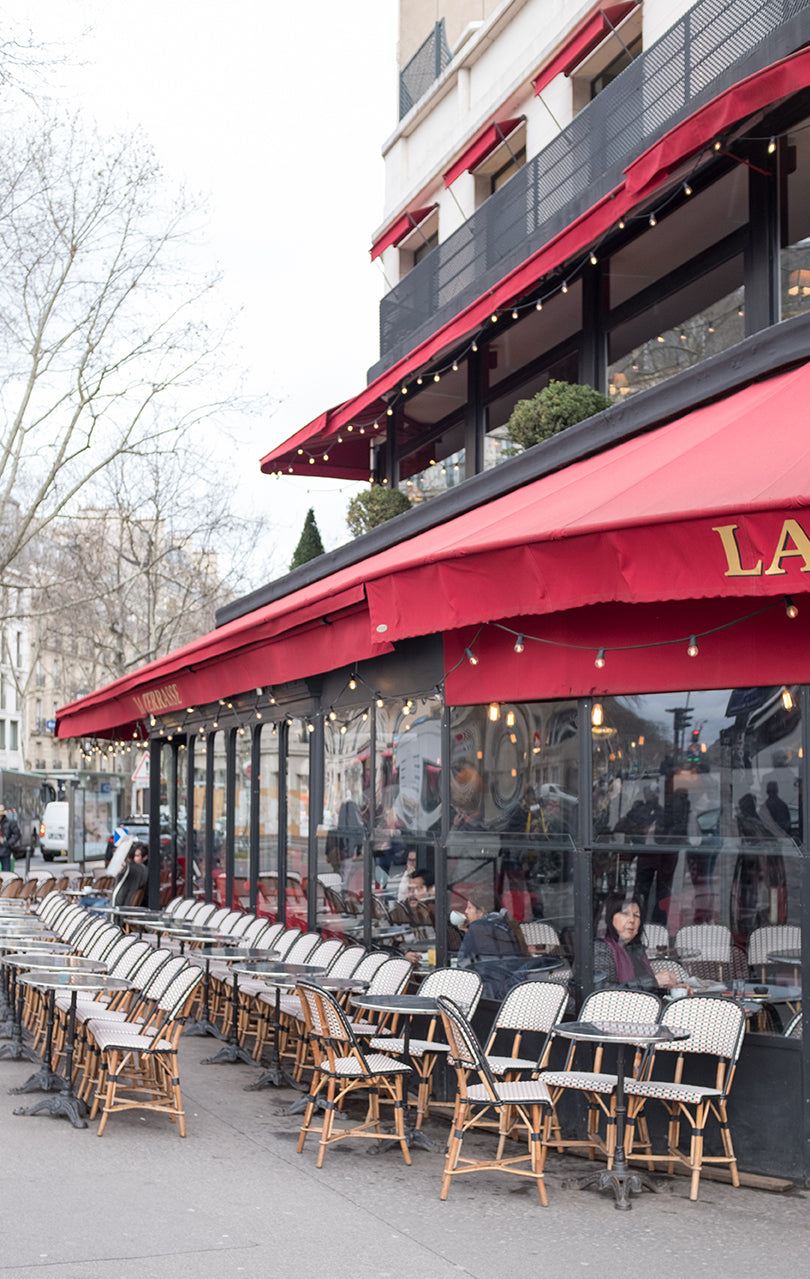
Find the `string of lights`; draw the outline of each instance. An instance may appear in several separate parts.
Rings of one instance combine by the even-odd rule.
[[[706,629],[665,639],[626,644],[606,645],[581,644],[529,633],[500,622],[483,622],[465,646],[461,657],[443,673],[441,680],[431,688],[414,691],[407,695],[385,694],[366,680],[359,669],[353,668],[331,704],[321,712],[327,725],[345,736],[355,724],[367,722],[372,704],[377,709],[398,706],[403,717],[416,714],[419,708],[437,700],[444,703],[447,679],[465,663],[476,666],[482,661],[476,648],[481,637],[487,630],[500,632],[514,638],[513,651],[520,656],[529,644],[543,645],[575,651],[594,653],[594,667],[603,670],[611,654],[685,645],[687,657],[696,658],[700,655],[700,641],[748,622],[782,606],[789,621],[798,618],[799,610],[791,595],[766,602],[761,608]],[[220,730],[234,730],[243,737],[259,723],[265,723],[274,735],[283,723],[292,728],[298,719],[310,734],[315,731],[316,716],[296,717],[288,713],[279,714],[278,703],[272,689],[258,688],[256,692],[258,703],[240,706],[237,699],[221,699],[216,709],[205,708],[202,712],[191,706],[180,716],[158,720],[153,716],[132,734],[132,740],[95,740],[82,746],[82,758],[88,761],[100,756],[108,759],[123,758],[148,748],[149,729],[168,744],[179,738],[179,749],[184,750],[189,736],[203,738]],[[368,695],[351,706],[341,704],[347,693],[356,694],[359,689]]]

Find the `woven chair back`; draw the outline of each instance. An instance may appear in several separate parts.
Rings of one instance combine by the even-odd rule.
[[[533,920],[520,924],[522,934],[527,946],[543,946],[551,950],[559,950],[561,946],[559,934],[550,924],[537,920]]]
[[[480,976],[471,969],[445,968],[433,971],[424,979],[419,988],[418,995],[435,998],[440,995],[449,996],[458,1007],[469,1017],[473,1016],[480,1000],[483,986]]]
[[[294,927],[292,928],[284,928],[277,938],[273,943],[273,948],[278,951],[280,958],[286,962],[289,962],[288,958],[289,952],[297,940],[301,935],[300,929]]]
[[[319,943],[320,938],[318,933],[308,933],[298,937],[284,957],[284,962],[289,963],[304,964],[308,962],[312,953]]]
[[[527,981],[509,990],[493,1021],[493,1030],[519,1030],[529,1032],[547,1033],[559,1019],[567,1001],[567,993],[563,987],[542,981]]]
[[[499,1100],[496,1082],[477,1037],[469,1021],[457,1004],[447,995],[439,995],[438,1002],[447,1041],[450,1047],[450,1062],[465,1071],[475,1071],[492,1099]]]
[[[676,948],[683,951],[696,951],[699,960],[730,964],[732,956],[732,935],[730,929],[723,925],[707,923],[683,926],[676,935]]]
[[[364,946],[357,945],[345,948],[337,955],[330,968],[330,976],[344,978],[355,975],[355,971],[366,953]]]
[[[389,961],[390,957],[386,952],[380,951],[373,951],[368,953],[361,959],[352,975],[360,980],[371,981],[382,966]]]
[[[378,969],[372,978],[367,992],[369,995],[398,994],[404,991],[412,971],[412,963],[406,958],[392,958],[386,960]]]
[[[775,953],[781,950],[801,950],[801,930],[798,926],[784,925],[766,925],[754,930],[750,935],[747,951],[747,963],[752,966],[767,964],[769,953]]]
[[[343,942],[339,939],[327,939],[319,943],[312,951],[307,962],[325,969],[332,973],[331,965],[339,956],[343,949]]]
[[[591,993],[584,1002],[580,1011],[578,1021],[617,1021],[655,1023],[660,1019],[661,1001],[655,993],[615,988],[609,988]]]
[[[745,1026],[745,1012],[735,1001],[715,996],[693,996],[687,999],[677,1000],[666,1007],[661,1017],[661,1024],[689,1030],[689,1040],[656,1045],[656,1051],[673,1051],[680,1054],[705,1053],[735,1061],[739,1055]]]

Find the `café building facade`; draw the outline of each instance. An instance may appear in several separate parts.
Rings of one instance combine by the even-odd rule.
[[[805,848],[810,790],[810,475],[810,4],[769,5],[765,32],[756,5],[696,2],[662,30],[661,5],[560,6],[561,25],[551,36],[531,3],[499,4],[468,34],[457,4],[429,36],[447,56],[415,100],[412,57],[401,68],[409,96],[385,157],[395,171],[375,248],[398,280],[381,304],[381,353],[365,388],[270,451],[261,465],[268,474],[331,475],[399,486],[414,502],[406,513],[222,610],[211,633],[59,711],[57,732],[94,750],[149,750],[152,899],[160,895],[159,834],[163,831],[169,892],[197,867],[197,889],[314,928],[355,929],[390,945],[390,909],[409,849],[435,877],[436,963],[448,962],[458,939],[443,922],[475,883],[521,923],[546,922],[571,970],[571,995],[577,1003],[598,979],[591,957],[606,895],[616,888],[641,896],[649,937],[670,948],[690,923],[722,924],[732,941],[723,979],[758,975],[778,990],[749,1024],[733,1095],[734,1141],[742,1169],[804,1181],[810,1176],[809,1057],[800,1017],[810,894]],[[508,412],[553,379],[592,384],[611,398],[606,410],[521,453],[509,445]],[[459,227],[442,217],[453,171],[475,207]],[[470,110],[450,131],[438,128],[449,97],[466,92]],[[537,123],[551,105],[558,126],[549,139]],[[422,254],[411,237],[437,223]]]

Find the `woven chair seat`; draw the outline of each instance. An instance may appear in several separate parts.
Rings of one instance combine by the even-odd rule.
[[[160,1040],[155,1043],[156,1035],[151,1033],[141,1033],[135,1025],[127,1024],[101,1024],[96,1028],[95,1037],[98,1048],[102,1050],[116,1049],[122,1051],[174,1051],[169,1040]]]
[[[499,1102],[530,1105],[539,1104],[551,1104],[551,1098],[545,1083],[541,1080],[499,1082],[497,1088]],[[492,1098],[486,1087],[481,1084],[467,1086],[467,1099],[475,1103],[492,1104]]]
[[[329,1067],[325,1062],[318,1067],[326,1074],[334,1073],[342,1077],[364,1077],[367,1073],[369,1077],[410,1072],[408,1064],[379,1053],[365,1054],[365,1061],[368,1067],[368,1072],[364,1071],[360,1062],[353,1056],[341,1057],[336,1059],[334,1065],[334,1072],[330,1071]]]
[[[370,1034],[376,1036],[389,1034],[384,1027],[381,1031],[377,1022],[362,1020],[351,1021],[351,1029],[355,1035],[368,1035]]]
[[[625,1090],[628,1095],[648,1097],[666,1101],[677,1101],[689,1104],[698,1104],[707,1098],[721,1096],[721,1092],[718,1088],[687,1084],[679,1084],[656,1080],[642,1081],[627,1079],[625,1085]]]
[[[240,976],[239,983],[239,994],[248,997],[257,998],[267,1003],[274,1004],[275,994],[263,979]]]
[[[511,1071],[531,1071],[537,1068],[536,1060],[516,1057],[492,1055],[487,1054],[487,1061],[493,1074],[499,1076]]]
[[[414,1057],[421,1057],[430,1052],[449,1053],[449,1045],[443,1042],[418,1039],[411,1039],[409,1045],[409,1056]],[[386,1052],[400,1054],[404,1052],[405,1045],[404,1038],[391,1036],[372,1039],[369,1045],[372,1049],[381,1049]]]
[[[608,1094],[612,1093],[617,1085],[617,1076],[613,1074],[599,1073],[583,1071],[547,1071],[543,1073],[543,1078],[547,1085],[554,1087],[564,1087]]]

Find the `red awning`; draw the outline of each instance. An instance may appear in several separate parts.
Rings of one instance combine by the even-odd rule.
[[[472,172],[476,168],[525,120],[524,116],[495,122],[489,126],[472,142],[444,175],[444,184],[447,189],[466,171]]]
[[[804,591],[810,582],[810,441],[805,424],[810,388],[810,364],[755,384],[669,424],[537,480],[250,614],[60,712],[59,736],[100,732],[142,717],[153,708],[191,705],[252,687],[299,678],[366,659],[402,639],[523,617],[546,617],[589,606],[694,599],[766,599]]]
[[[412,230],[428,217],[437,206],[434,204],[427,207],[404,212],[377,238],[371,247],[370,251],[371,261],[382,254],[388,247],[395,246]]]
[[[511,305],[547,276],[596,243],[665,180],[670,172],[717,136],[718,131],[810,85],[810,49],[804,49],[735,85],[680,124],[627,168],[627,182],[609,193],[493,287],[373,381],[363,391],[303,428],[297,435],[274,448],[261,460],[261,471],[367,479],[368,466],[343,469],[342,449],[356,450],[356,440],[343,433],[343,445],[336,445],[336,438],[348,424],[365,424],[366,433],[386,407],[383,397],[395,391],[412,373],[425,367],[487,324],[492,313]],[[296,451],[313,439],[313,463]],[[327,420],[328,438],[324,438],[324,416]],[[329,452],[328,462],[322,460],[323,450]]]
[[[564,44],[534,80],[535,95],[540,94],[558,74],[570,75],[601,42],[615,28],[639,5],[635,0],[629,2],[603,6],[583,20],[570,35]]]

